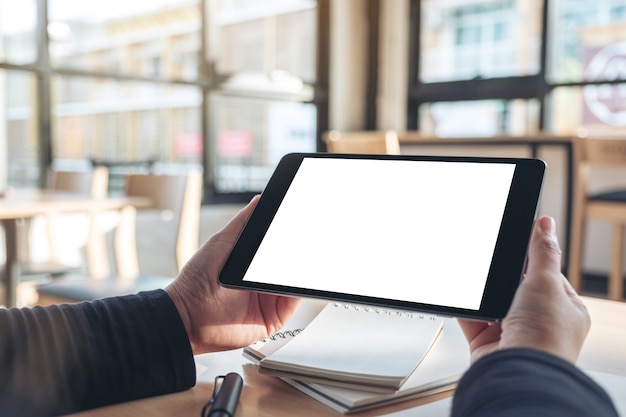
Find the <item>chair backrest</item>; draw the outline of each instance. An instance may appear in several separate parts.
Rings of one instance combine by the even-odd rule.
[[[87,171],[72,171],[50,170],[48,184],[48,188],[59,191],[63,191],[87,194],[89,194],[96,198],[101,198],[106,196],[108,191],[108,183],[109,173],[107,168],[99,166]]]
[[[107,196],[108,192],[108,188],[109,170],[105,167],[96,167],[92,169],[80,171],[74,171],[51,169],[49,171],[47,188],[52,190],[71,193],[90,195],[94,198],[103,198]],[[90,271],[94,271],[95,275],[108,273],[108,269],[96,259],[103,257],[104,249],[101,242],[95,242],[98,238],[96,234],[96,229],[91,228],[96,225],[91,223],[88,237],[88,241],[86,246],[88,260]],[[53,213],[45,213],[48,245],[50,252],[50,259],[53,264],[59,263],[60,253],[56,237],[59,233],[58,228],[55,224],[57,215]],[[63,267],[54,266],[53,270],[59,270]]]
[[[202,190],[202,174],[196,170],[190,170],[186,175],[132,174],[127,175],[125,181],[125,194],[128,196],[149,197],[153,203],[150,209],[170,211],[176,223],[176,245],[175,254],[177,266],[179,270],[184,264],[195,252],[199,246],[199,224]]]
[[[575,144],[575,164],[576,170],[575,175],[574,208],[584,203],[585,195],[599,192],[599,190],[593,191],[594,187],[590,182],[592,178],[591,172],[595,168],[599,168],[612,169],[617,168],[621,175],[622,168],[626,168],[626,138],[607,138],[585,137],[577,137]],[[604,188],[613,182],[610,179]],[[615,178],[620,184],[623,184],[616,176]],[[616,188],[624,188],[622,185]]]
[[[350,132],[328,131],[323,136],[329,153],[347,153],[370,154],[400,154],[400,148],[398,136],[395,131],[387,130],[389,131],[372,131]]]
[[[612,221],[613,226],[611,256],[612,260],[608,283],[608,297],[615,300],[623,300],[622,248],[623,240],[621,236],[626,216],[625,184],[623,171],[626,167],[626,138],[604,137],[577,137],[575,144],[575,177],[572,207],[572,222],[570,236],[570,246],[568,270],[568,278],[576,291],[581,291],[583,279],[583,262],[586,221],[593,218]]]

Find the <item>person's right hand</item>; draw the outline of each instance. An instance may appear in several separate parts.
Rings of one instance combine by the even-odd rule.
[[[586,308],[567,280],[561,273],[561,253],[555,232],[555,223],[551,217],[541,217],[535,223],[530,243],[527,268],[507,315],[501,324],[462,320],[458,320],[470,345],[472,363],[495,350],[518,347],[531,348],[554,354],[575,364],[590,327],[590,317]]]
[[[194,354],[239,348],[266,337],[279,330],[294,313],[299,303],[297,298],[258,292],[225,288],[219,284],[218,277],[221,270],[258,201],[258,195],[218,232],[208,239],[185,265],[175,280],[166,289],[178,310],[188,335]]]

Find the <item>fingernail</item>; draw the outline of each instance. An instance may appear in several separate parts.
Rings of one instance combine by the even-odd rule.
[[[539,221],[539,225],[542,231],[549,234],[554,235],[555,223],[553,218],[551,217],[541,217]]]

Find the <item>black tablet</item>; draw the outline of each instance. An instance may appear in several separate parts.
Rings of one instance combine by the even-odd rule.
[[[443,315],[497,321],[506,315],[523,271],[532,225],[534,221],[546,164],[538,159],[381,155],[313,154],[288,154],[282,158],[261,196],[257,206],[243,230],[220,274],[219,281],[225,287],[426,312]]]

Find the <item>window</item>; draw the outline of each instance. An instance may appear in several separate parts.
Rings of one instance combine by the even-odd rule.
[[[232,192],[252,190],[261,190],[271,175],[275,166],[283,155],[290,152],[316,152],[316,110],[314,105],[307,103],[232,96],[217,93],[212,96],[212,105],[215,109],[216,124],[214,130],[217,137],[212,142],[216,147],[212,153],[217,160],[215,172],[216,185],[221,192]]]
[[[0,133],[8,143],[11,165],[9,183],[35,185],[42,182],[47,166],[53,164],[58,167],[97,162],[124,167],[149,164],[160,171],[175,170],[190,165],[202,167],[205,173],[205,196],[251,194],[262,190],[281,153],[315,150],[326,118],[319,116],[318,106],[325,108],[325,87],[317,84],[318,58],[327,61],[328,47],[318,45],[319,27],[328,28],[327,0],[274,0],[262,2],[243,0],[76,1],[72,0],[0,0],[0,96],[5,101],[0,108]],[[21,172],[27,164],[32,172]]]
[[[622,1],[610,0],[600,0],[592,2],[562,0],[556,3],[549,23],[553,24],[552,37],[549,41],[551,53],[547,75],[554,88],[547,98],[547,110],[551,116],[546,127],[557,133],[570,133],[574,130],[582,129],[588,133],[607,134],[621,133],[626,123],[625,105],[626,101],[626,42],[623,35],[626,31],[626,20],[625,7]]]
[[[57,76],[53,80],[52,110],[55,123],[53,133],[53,152],[57,166],[77,159],[112,162],[135,162],[156,161],[173,169],[175,165],[192,164],[201,166],[202,144],[200,129],[201,90],[193,86],[107,79],[102,78]]]
[[[0,62],[4,61],[13,64],[27,64],[32,63],[36,60],[37,56],[36,28],[37,18],[36,0],[22,0],[18,1],[10,0],[0,0]]]
[[[316,36],[317,13],[315,0],[276,0],[264,2],[233,0],[212,3],[214,7],[213,31],[217,47],[213,50],[217,77],[222,80],[212,93],[210,105],[213,110],[211,129],[213,149],[211,162],[217,193],[261,191],[281,156],[290,151],[315,152],[317,143],[316,119],[317,115],[316,106],[310,104],[314,98],[317,41]]]
[[[0,69],[0,114],[0,143],[7,143],[7,183],[13,185],[28,186],[37,183],[40,174],[39,165],[38,128],[37,113],[35,105],[36,101],[36,80],[32,73],[4,70]]]
[[[419,109],[420,121],[420,129],[423,134],[444,137],[475,137],[492,136],[504,133],[512,135],[529,133],[537,130],[539,119],[539,105],[537,100],[477,100],[469,101],[424,103]]]
[[[546,2],[535,0],[438,0],[415,1],[411,3],[411,23],[415,37],[411,39],[410,80],[408,128],[442,136],[491,136],[497,134],[523,135],[541,130],[558,134],[573,134],[584,128],[587,132],[621,133],[626,123],[626,53],[626,7],[621,0],[557,0]]]
[[[434,82],[469,79],[533,74],[537,73],[539,68],[539,40],[541,35],[533,23],[539,20],[542,7],[538,1],[516,2],[509,0],[474,2],[433,1],[421,1],[421,64],[419,77],[422,82]]]
[[[201,2],[197,0],[121,1],[108,1],[98,0],[86,2],[78,2],[71,0],[48,0],[50,61],[52,65],[59,68],[68,68],[101,72],[128,74],[149,77],[179,78],[183,74],[188,74],[187,80],[195,80],[199,76],[198,67],[191,73],[183,71],[183,62],[174,58],[181,52],[179,39],[186,38],[185,49],[199,55],[201,51]]]
[[[550,65],[548,69],[548,76],[551,82],[557,83],[610,80],[623,79],[626,73],[620,73],[623,60],[626,56],[626,44],[623,39],[626,28],[626,20],[625,7],[622,1],[612,0],[585,1],[575,0],[561,0],[555,2],[549,22],[552,26],[549,42],[551,54]]]

